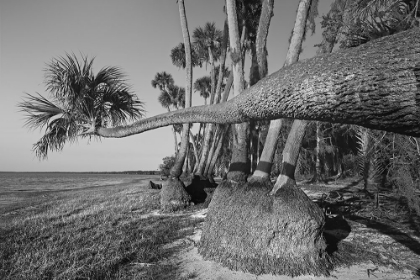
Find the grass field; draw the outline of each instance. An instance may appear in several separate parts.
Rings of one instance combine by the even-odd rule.
[[[193,233],[194,228],[203,219],[189,219],[182,215],[172,216],[151,216],[143,215],[159,208],[159,191],[147,189],[144,184],[81,189],[69,192],[55,192],[53,196],[34,196],[25,200],[25,207],[18,207],[8,215],[0,215],[0,279],[177,279],[177,268],[172,264],[163,262],[179,248],[164,246]]]
[[[157,180],[157,177],[115,185],[95,186],[70,190],[39,191],[19,193],[15,192],[3,193],[0,197],[5,203],[0,205],[0,279],[164,279],[215,279],[212,268],[199,270],[202,261],[196,262],[197,255],[183,262],[195,263],[193,268],[185,269],[178,260],[180,252],[191,252],[191,244],[183,243],[202,226],[203,218],[195,218],[190,215],[204,206],[197,205],[181,213],[153,215],[158,212],[160,191],[147,188],[148,179]],[[415,277],[420,276],[419,258],[420,254],[420,218],[414,215],[390,193],[381,193],[381,207],[377,208],[372,200],[364,198],[359,191],[360,187],[351,181],[344,181],[336,184],[300,185],[311,198],[319,199],[323,193],[340,192],[343,197],[342,201],[328,203],[328,210],[336,215],[329,216],[324,232],[334,261],[338,265],[351,265],[359,262],[370,263],[372,267],[385,266],[395,270],[410,269]],[[227,271],[223,279],[232,279],[236,272]]]

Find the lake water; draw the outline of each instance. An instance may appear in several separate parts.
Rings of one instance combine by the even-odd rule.
[[[153,175],[117,174],[104,174],[76,173],[34,172],[0,172],[0,192],[13,191],[45,191],[62,190],[75,189],[87,187],[112,185],[133,183],[140,180],[147,179],[147,177],[153,178]]]
[[[23,203],[46,195],[62,191],[68,191],[89,188],[93,188],[111,186],[120,186],[134,184],[144,184],[144,180],[156,180],[160,177],[156,175],[119,174],[64,173],[45,172],[0,172],[0,215],[2,211],[6,211],[5,207],[9,207]]]

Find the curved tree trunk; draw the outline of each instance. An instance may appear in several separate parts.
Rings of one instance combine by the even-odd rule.
[[[325,55],[320,55],[281,69],[265,78],[229,101],[209,106],[200,106],[183,109],[140,120],[130,125],[111,128],[95,127],[93,122],[89,124],[84,134],[94,133],[104,137],[125,137],[172,124],[192,122],[215,123],[225,124],[230,123],[239,123],[251,120],[266,120],[282,118],[291,118],[307,120],[317,120],[335,123],[354,124],[370,128],[398,133],[416,137],[420,136],[420,65],[420,29],[413,29],[372,41],[360,46]]]
[[[165,211],[173,211],[185,207],[189,204],[190,198],[189,194],[186,191],[182,182],[179,178],[182,174],[182,170],[187,153],[189,144],[189,137],[190,123],[184,123],[182,133],[181,146],[174,165],[170,171],[171,177],[167,185],[163,186],[161,193],[161,209]],[[179,11],[180,15],[181,27],[184,41],[186,60],[186,78],[185,101],[185,105],[187,108],[192,106],[191,97],[192,99],[192,75],[191,48],[190,39],[187,22],[185,11],[184,0],[178,0]]]

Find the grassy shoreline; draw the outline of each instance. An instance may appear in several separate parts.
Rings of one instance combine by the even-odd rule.
[[[170,264],[161,264],[162,260],[166,259],[174,252],[175,248],[164,248],[165,245],[191,234],[194,228],[202,219],[187,219],[182,216],[152,216],[144,217],[144,214],[159,209],[159,191],[147,189],[144,180],[136,184],[124,184],[117,186],[101,187],[99,192],[96,187],[68,192],[58,192],[55,197],[42,200],[29,207],[23,207],[11,218],[1,219],[0,236],[0,279],[169,279],[173,279],[177,272],[176,267]]]

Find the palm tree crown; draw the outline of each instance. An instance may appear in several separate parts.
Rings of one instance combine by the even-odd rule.
[[[80,63],[76,56],[68,54],[64,57],[53,59],[51,63],[47,64],[45,80],[46,88],[50,95],[50,100],[39,94],[35,95],[27,94],[26,99],[17,105],[27,114],[25,125],[31,128],[45,128],[45,133],[38,142],[34,144],[33,150],[39,158],[47,159],[48,151],[61,151],[67,141],[74,142],[83,131],[85,126],[93,123],[107,127],[126,124],[128,120],[134,120],[142,117],[144,112],[143,103],[130,90],[124,79],[124,75],[118,67],[104,67],[94,76],[92,67],[94,59],[89,59],[85,56]]]
[[[179,68],[185,68],[186,66],[185,47],[184,43],[180,43],[172,49],[171,52],[170,56],[173,64],[174,65]],[[199,56],[195,48],[191,49],[192,62],[192,66],[195,67],[199,66],[200,68],[202,65],[202,60]]]
[[[205,77],[198,78],[194,83],[193,87],[195,92],[199,92],[202,97],[204,98],[205,102],[206,105],[207,103],[207,99],[210,95],[211,91],[211,78],[208,76],[203,76]]]
[[[221,51],[222,31],[217,29],[214,22],[209,24],[209,22],[205,24],[204,28],[200,27],[196,28],[193,33],[194,49],[203,60],[209,62],[210,58],[209,49],[215,61],[220,57]]]

